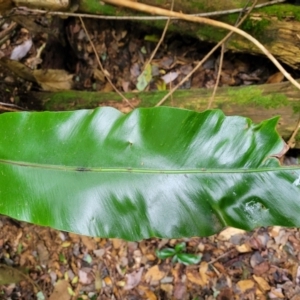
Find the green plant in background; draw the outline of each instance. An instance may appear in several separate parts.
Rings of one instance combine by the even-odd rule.
[[[258,227],[275,225],[300,227],[300,166],[282,167],[277,157],[286,152],[285,144],[276,131],[277,117],[255,124],[245,117],[227,117],[219,110],[201,112],[165,107],[137,109],[126,115],[113,108],[104,108],[66,112],[38,112],[7,113],[0,115],[0,213],[16,219],[61,230],[90,236],[122,238],[126,240],[138,240],[154,237],[174,238],[212,235],[229,226],[250,230]]]
[[[177,262],[186,265],[198,264],[201,260],[202,256],[199,254],[193,254],[185,253],[186,249],[186,244],[187,243],[184,242],[176,244],[174,248],[164,248],[160,250],[156,250],[156,254],[158,258],[163,260],[172,257],[172,262],[175,263]]]

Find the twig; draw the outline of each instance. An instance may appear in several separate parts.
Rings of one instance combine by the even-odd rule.
[[[20,107],[14,105],[10,105],[6,103],[0,102],[0,111],[15,112],[22,111],[24,110]]]
[[[250,41],[260,49],[273,63],[292,84],[300,90],[300,84],[293,78],[290,75],[282,66],[278,61],[262,44],[249,34],[238,28],[219,21],[214,20],[202,17],[192,16],[177,12],[167,10],[167,9],[160,8],[140,3],[127,0],[103,0],[103,2],[120,6],[125,7],[139,11],[146,12],[150,14],[163,15],[170,17],[174,17],[191,22],[194,22],[208,25],[228,30],[238,34],[242,36]],[[218,48],[219,46],[222,44],[218,44]],[[225,40],[223,38],[222,42]]]
[[[4,38],[6,36],[16,28],[18,24],[16,22],[12,22],[8,27],[0,32],[0,39]]]
[[[100,60],[96,49],[94,44],[91,39],[90,36],[87,31],[86,27],[82,18],[80,16],[79,18],[80,20],[85,33],[86,34],[91,45],[95,54],[96,58],[97,61],[100,68],[108,82],[109,82],[117,94],[133,109],[135,108],[130,102],[117,88],[112,82],[104,68]]]
[[[208,262],[208,265],[212,265],[213,264],[222,258],[226,257],[227,256],[233,252],[237,250],[235,249],[231,249],[229,250],[216,258]]]
[[[170,95],[171,94],[181,86],[201,65],[211,56],[213,52],[217,50],[219,46],[220,46],[224,43],[232,36],[233,32],[234,31],[230,31],[216,46],[215,45],[212,49],[194,68],[191,72],[178,83],[173,89],[169,91],[169,93],[164,96],[156,105],[156,106],[160,106],[161,105],[167,100]],[[245,15],[239,22],[236,26],[238,27],[246,19],[247,15]],[[251,11],[253,4],[250,8]]]
[[[144,69],[146,69],[146,67],[150,64],[158,50],[165,37],[165,35],[167,31],[170,21],[170,18],[168,18],[163,31],[160,39],[151,55],[148,61],[145,65]],[[172,0],[172,2],[170,10],[172,11],[174,6],[174,0]]]
[[[295,139],[296,136],[300,129],[300,117],[297,124],[297,125],[287,143],[287,146],[288,144],[289,148],[293,148],[294,147]]]
[[[226,44],[228,43],[228,39],[223,43],[221,47],[221,51],[219,61],[219,65],[216,82],[214,87],[213,92],[208,104],[207,109],[210,109],[214,100],[218,87],[221,75],[223,64],[224,55],[226,48]],[[248,2],[244,8],[244,11],[246,11],[246,13],[243,19],[243,21],[247,18],[255,6],[257,2],[257,0],[254,0],[252,5],[249,9],[248,7],[249,3],[250,0],[248,0]],[[236,21],[236,22],[235,26],[237,27],[241,25],[240,19],[241,19],[243,11],[241,11]]]
[[[143,21],[152,20],[166,20],[170,17],[162,16],[109,16],[89,14],[81,13],[61,12],[53,11],[49,11],[37,9],[32,9],[25,7],[17,7],[15,10],[15,14],[23,14],[28,12],[32,13],[41,14],[53,15],[68,16],[78,17],[91,18],[99,19],[118,20],[139,20]],[[238,13],[244,10],[242,7],[237,9],[226,10],[220,11],[210,12],[195,14],[190,14],[187,16],[194,16],[207,17],[225,15],[234,13]],[[269,2],[256,5],[255,8],[259,8],[285,2],[287,0],[274,0]],[[171,16],[171,20],[177,20],[180,18],[172,17]]]
[[[208,105],[207,104],[207,109],[210,109],[214,100],[216,93],[220,80],[223,64],[224,55],[225,49],[225,41],[221,46],[221,51],[220,55],[218,71],[216,81],[214,87],[213,92],[210,98]]]

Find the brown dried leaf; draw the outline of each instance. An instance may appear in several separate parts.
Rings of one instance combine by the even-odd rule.
[[[260,288],[263,292],[268,291],[271,289],[270,285],[268,283],[264,278],[257,276],[253,275],[254,280],[255,280]]]
[[[272,84],[277,83],[279,83],[284,79],[284,75],[280,72],[278,72],[274,74],[269,77],[266,83]]]
[[[176,299],[180,299],[180,300],[184,298],[184,296],[186,293],[186,285],[181,281],[179,281],[175,283],[174,288],[174,298]]]
[[[126,275],[127,281],[125,286],[124,287],[125,290],[129,290],[134,288],[135,287],[139,284],[141,280],[142,274],[144,268],[143,267],[136,271],[135,271],[131,273]]]
[[[35,78],[38,84],[46,91],[54,91],[52,92],[63,90],[69,90],[71,89],[73,84],[72,79],[73,75],[69,74],[64,70],[61,70],[49,69],[47,70],[33,70],[33,75]]]
[[[250,245],[248,244],[250,243],[245,243],[241,245],[236,245],[236,248],[239,253],[247,253],[252,251],[252,249]]]
[[[186,275],[187,275],[187,279],[191,282],[195,284],[200,286],[204,286],[205,284],[205,283],[198,273],[195,271],[191,270],[187,270]]]
[[[93,74],[94,78],[100,81],[101,82],[105,82],[106,78],[105,80],[105,76],[103,72],[97,68],[94,68],[93,70]]]
[[[208,269],[208,263],[203,261],[204,262],[201,262],[199,270],[200,278],[201,278],[203,283],[206,284],[208,283],[209,279],[206,273]]]
[[[50,297],[49,296],[49,300],[56,300],[58,299],[63,300],[67,300],[71,299],[71,296],[68,291],[69,283],[65,280],[59,280],[55,285],[54,290]]]
[[[227,227],[227,228],[220,232],[217,238],[222,241],[229,241],[232,236],[239,234],[243,234],[247,231],[231,227]]]
[[[263,274],[267,272],[270,268],[269,262],[265,261],[266,262],[262,262],[262,263],[255,266],[253,271],[255,275],[259,275],[258,276]]]
[[[37,247],[37,251],[40,263],[45,266],[46,265],[48,264],[49,260],[49,252],[45,245],[41,240],[39,243],[38,241]]]
[[[237,287],[243,292],[244,292],[250,289],[254,288],[255,284],[254,281],[250,280],[241,280],[237,283]]]
[[[81,241],[83,244],[87,249],[87,250],[92,251],[96,249],[96,244],[93,238],[85,236],[81,236]]]
[[[151,267],[147,272],[145,276],[145,280],[148,282],[152,281],[158,281],[165,277],[165,272],[161,271],[160,270],[158,266],[159,265],[154,265],[156,266]]]

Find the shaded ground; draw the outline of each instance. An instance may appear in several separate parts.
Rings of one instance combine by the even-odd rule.
[[[115,239],[90,238],[26,224],[2,216],[0,224],[0,299],[84,299],[220,299],[300,299],[299,275],[299,259],[300,239],[298,230],[278,228],[261,228],[249,233],[228,229],[216,236],[178,240],[151,239],[138,242],[127,242]],[[56,20],[54,25],[46,18],[35,19],[33,32],[20,27],[11,32],[10,38],[1,46],[2,56],[10,57],[14,49],[32,38],[34,44],[20,61],[33,68],[52,69],[62,69],[74,75],[72,79],[73,88],[100,91],[111,91],[112,87],[107,81],[103,73],[97,66],[95,55],[79,22],[74,19]],[[122,91],[137,90],[138,79],[146,62],[160,37],[160,33],[147,32],[145,28],[137,29],[137,23],[117,23],[98,21],[86,21],[87,28],[105,68],[116,87]],[[168,36],[153,60],[152,80],[147,90],[168,89],[186,75],[196,63],[206,54],[209,47],[193,40],[177,36]],[[282,80],[272,65],[262,58],[226,53],[220,85],[245,85]],[[2,101],[2,110],[19,109],[16,105],[26,109],[31,108],[31,103],[23,102],[22,94],[31,89],[41,90],[40,85],[17,78],[13,73],[2,69],[0,76],[2,80],[0,92]],[[218,66],[218,55],[215,55],[181,87],[184,88],[198,87],[211,88],[215,85]],[[171,259],[159,260],[155,251],[167,247],[174,248],[179,242],[185,242],[187,247],[186,252],[201,255],[201,261],[195,265],[188,266],[178,263],[172,263]],[[45,46],[40,59],[37,53],[44,42]],[[297,71],[290,72],[297,77]]]

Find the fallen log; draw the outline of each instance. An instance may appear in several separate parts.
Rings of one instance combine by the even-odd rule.
[[[241,29],[249,33],[259,40],[273,55],[286,64],[294,68],[298,68],[300,64],[300,40],[299,36],[300,28],[300,6],[283,3],[267,6],[253,10],[247,20],[242,24]],[[80,0],[72,1],[73,5],[67,0],[60,2],[55,0],[39,1],[18,0],[12,1],[7,0],[2,3],[0,0],[0,11],[2,11],[5,3],[10,2],[15,5],[20,6],[26,6],[36,8],[44,8],[46,4],[47,10],[53,10],[64,13],[77,9],[76,13],[83,13],[118,17],[135,16],[141,16],[141,13],[120,7],[116,7],[97,0]],[[231,9],[243,8],[247,1],[243,0],[229,0],[225,1],[207,0],[199,1],[195,0],[187,1],[174,1],[174,11],[180,11],[190,14],[205,13],[218,11],[225,12],[229,10],[228,14],[213,17],[228,24],[234,25],[239,15],[238,13],[229,13]],[[200,25],[195,23],[178,20],[173,20],[168,28],[169,32],[174,32],[195,37],[201,40],[214,43],[218,42],[227,34],[226,30],[205,25]],[[234,51],[251,53],[252,54],[261,54],[260,50],[249,41],[235,34],[227,43],[227,48]],[[136,21],[144,24],[154,26],[158,28],[163,28],[165,24],[165,20],[161,20],[155,16],[151,16],[157,18],[153,20]],[[156,6],[169,9],[172,1],[164,0],[154,2]],[[141,0],[138,2],[153,5],[153,1],[149,0]],[[261,0],[257,2],[260,4],[271,2],[266,0]],[[26,15],[26,10],[21,12]],[[73,2],[79,2],[75,6]]]

